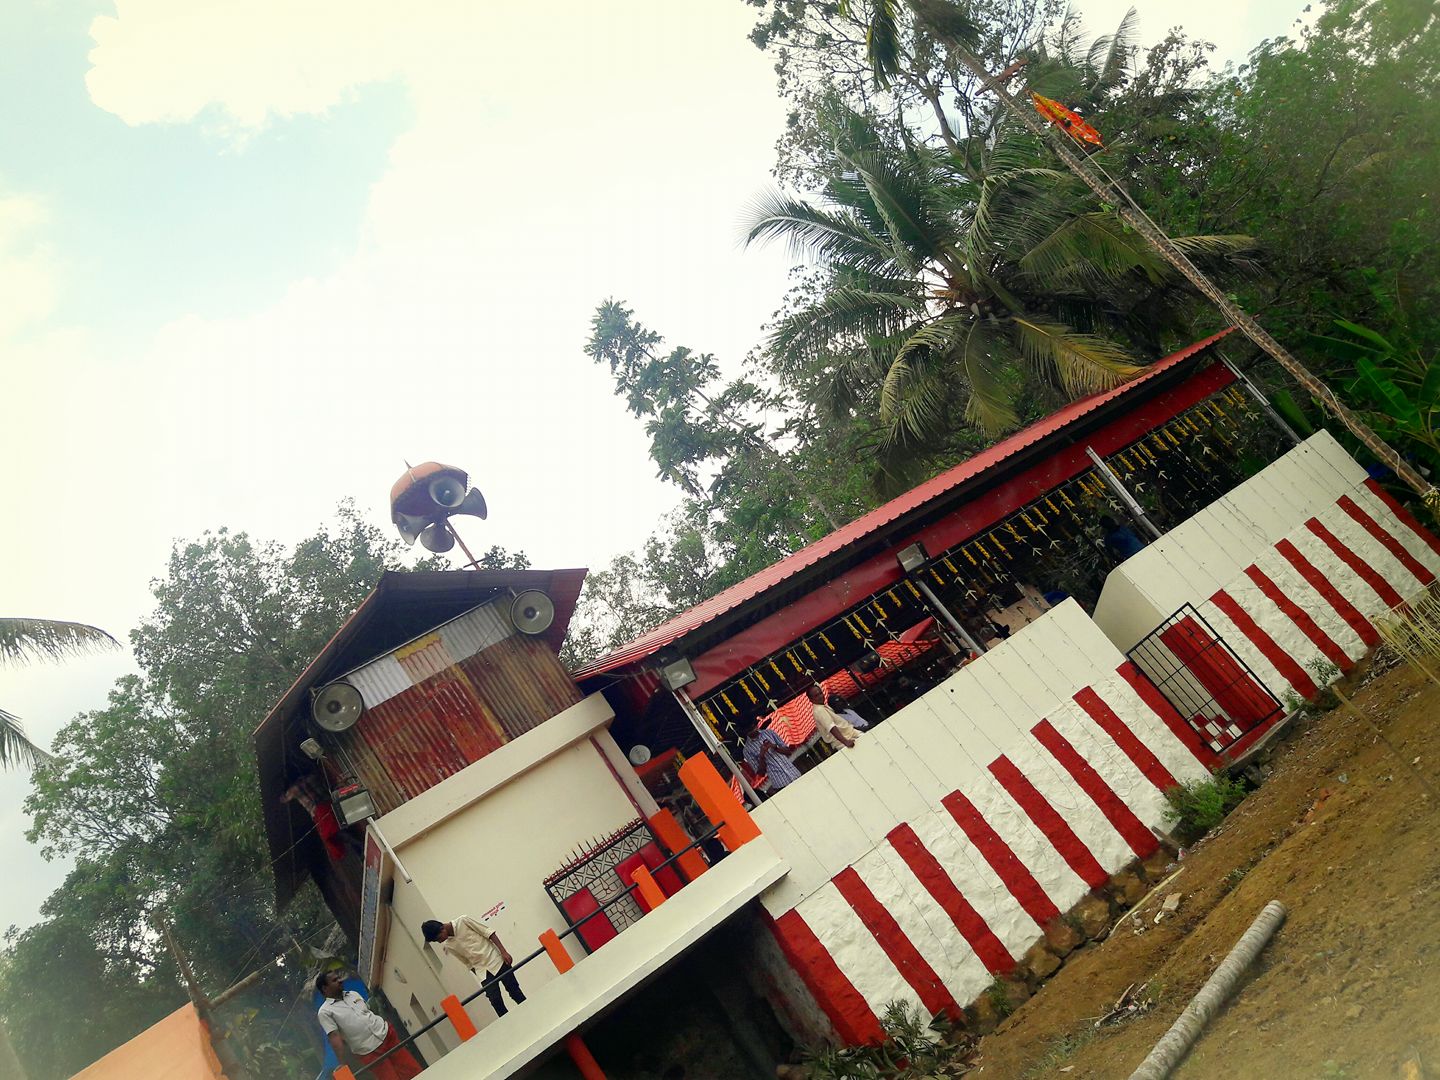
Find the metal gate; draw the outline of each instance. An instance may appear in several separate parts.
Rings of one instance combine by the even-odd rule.
[[[1127,652],[1128,658],[1157,688],[1216,753],[1223,753],[1250,732],[1282,714],[1282,705],[1239,655],[1229,647],[1192,605],[1186,604]]]

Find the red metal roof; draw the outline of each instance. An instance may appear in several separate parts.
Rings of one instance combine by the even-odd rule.
[[[1170,370],[1233,331],[1233,326],[1189,346],[1151,365],[1143,374],[1117,388],[1077,400],[916,487],[677,616],[574,673],[577,682],[646,659],[668,645],[813,566],[872,536],[886,525],[926,505],[947,492],[997,466],[1020,451],[1060,431],[1103,406],[1132,393],[1166,371]]]

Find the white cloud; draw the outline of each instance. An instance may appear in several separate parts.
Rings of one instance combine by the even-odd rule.
[[[0,346],[21,331],[42,321],[51,313],[55,305],[57,267],[51,253],[41,238],[41,228],[48,217],[41,201],[31,196],[0,194],[0,299]]]

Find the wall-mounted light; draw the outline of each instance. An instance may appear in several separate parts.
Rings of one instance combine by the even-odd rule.
[[[666,688],[672,691],[676,691],[695,682],[697,677],[690,659],[682,658],[663,666],[660,670],[660,677]]]
[[[336,813],[342,824],[347,827],[377,816],[377,809],[369,791],[356,783],[340,788],[335,794]]]
[[[921,569],[928,560],[928,556],[922,544],[918,542],[910,545],[898,552],[897,559],[903,571],[908,574]]]

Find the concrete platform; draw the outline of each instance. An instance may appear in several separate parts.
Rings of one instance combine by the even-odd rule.
[[[591,955],[579,960],[571,971],[544,984],[525,1000],[424,1071],[427,1080],[480,1080],[513,1076],[676,958],[790,872],[788,866],[763,835],[740,848]],[[573,955],[581,949],[572,937],[565,940]],[[550,963],[542,956],[531,963]]]

